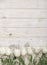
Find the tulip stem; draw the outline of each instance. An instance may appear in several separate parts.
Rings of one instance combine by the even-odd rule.
[[[31,65],[32,63],[32,55],[30,55],[29,58],[29,64],[27,65]]]
[[[23,58],[20,56],[19,58],[19,62],[23,65],[26,65]]]

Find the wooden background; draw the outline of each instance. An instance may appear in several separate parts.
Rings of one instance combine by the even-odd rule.
[[[33,46],[47,46],[47,0],[0,0],[0,45],[7,46],[11,44],[18,44],[23,45],[28,42],[29,43]]]

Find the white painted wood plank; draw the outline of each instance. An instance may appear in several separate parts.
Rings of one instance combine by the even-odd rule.
[[[7,8],[37,8],[37,0],[28,0],[30,1],[26,0],[8,0],[7,3]]]
[[[37,36],[47,36],[47,28],[0,28],[0,37],[6,37],[10,34],[12,34],[12,36],[17,37],[24,37]]]
[[[39,8],[45,8],[43,9],[47,8],[47,0],[39,0]]]
[[[14,44],[18,44],[22,46],[23,45],[28,42],[30,44],[32,44],[30,45],[34,47],[35,46],[46,46],[47,44],[47,39],[45,38],[34,38],[30,37],[32,38],[1,38],[0,41],[1,46],[8,46],[12,44],[13,45]]]
[[[12,9],[6,9],[4,12],[5,15],[3,15],[9,18],[9,17],[12,18],[10,17],[15,18],[47,18],[47,10],[43,10],[35,9],[36,10],[32,9],[31,10],[29,9],[30,10],[25,9],[27,10],[23,9],[14,9],[16,10]]]
[[[32,27],[33,28],[34,27],[47,28],[47,19],[0,19],[0,27],[3,28],[3,27],[6,28],[18,28],[16,27],[21,28],[21,27],[24,28],[29,28],[27,27],[31,28]]]
[[[26,0],[27,1],[23,0],[1,0],[0,3],[0,45],[5,45],[3,46],[13,44],[18,44],[23,45],[28,42],[29,44],[30,42],[32,46],[47,46],[47,5],[46,7],[47,3],[47,0],[28,0],[30,1]]]

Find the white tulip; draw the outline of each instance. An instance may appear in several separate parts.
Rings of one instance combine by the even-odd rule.
[[[5,53],[6,55],[10,55],[12,53],[10,48],[9,47],[5,47]]]
[[[43,49],[43,53],[47,53],[47,48],[45,47],[41,48]]]
[[[31,48],[32,47],[28,47],[27,49],[27,53],[30,55],[34,53],[33,52]]]
[[[5,47],[0,47],[0,54],[3,55],[5,54]]]
[[[38,53],[42,50],[41,47],[35,47],[34,50],[35,48],[35,53]]]
[[[20,49],[15,49],[14,51],[14,55],[17,57],[21,56],[20,55]]]
[[[27,54],[26,48],[24,46],[21,50],[21,55],[23,55],[23,56]]]

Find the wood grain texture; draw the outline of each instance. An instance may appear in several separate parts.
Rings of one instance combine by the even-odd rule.
[[[29,43],[33,46],[47,46],[47,0],[3,0],[1,1],[0,2],[0,45],[4,45],[4,46],[12,44],[18,44],[23,45],[28,42]]]

